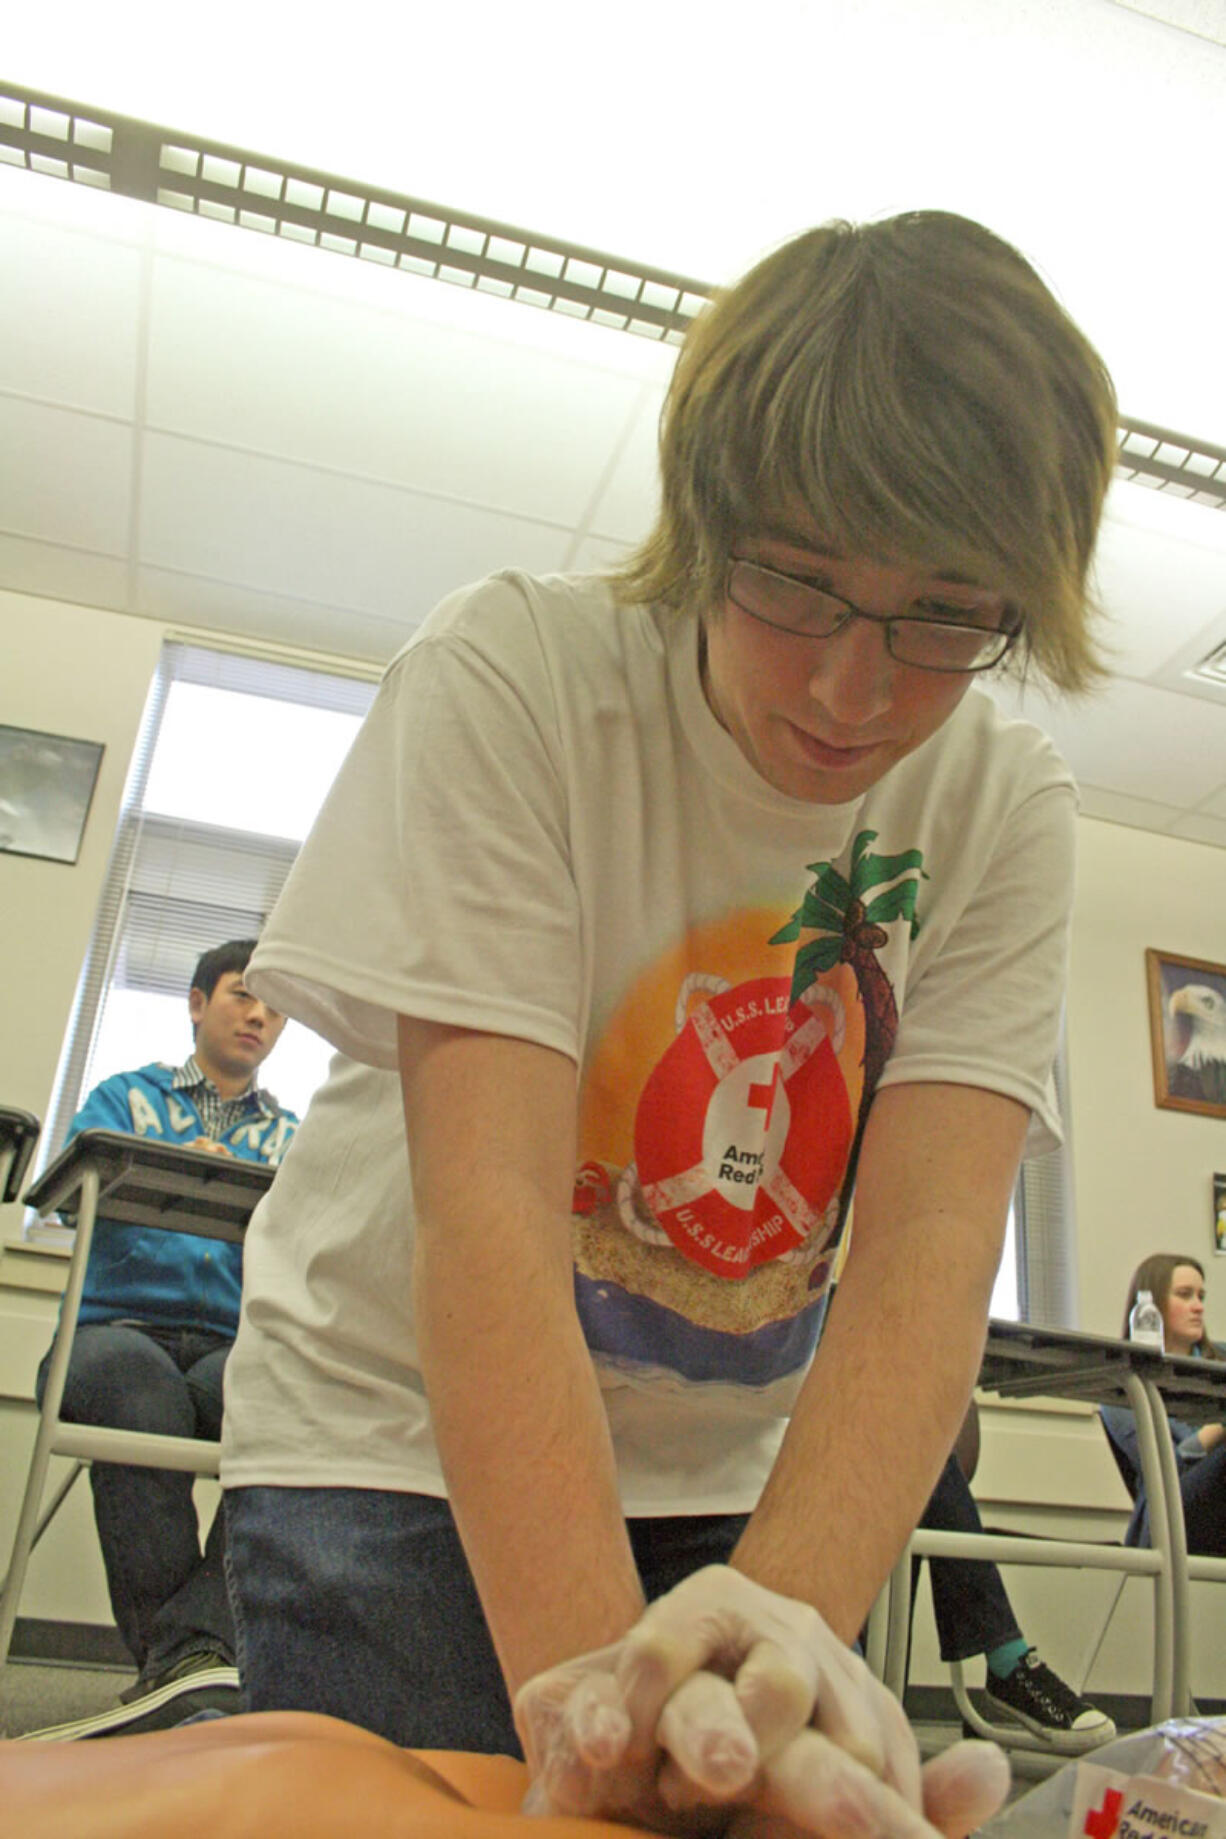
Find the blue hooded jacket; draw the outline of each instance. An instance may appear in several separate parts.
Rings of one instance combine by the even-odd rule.
[[[191,1328],[233,1337],[238,1325],[242,1271],[242,1246],[186,1234],[120,1224],[99,1218],[95,1225],[79,1318],[80,1323],[135,1321],[164,1328]],[[133,1072],[115,1075],[96,1086],[72,1122],[67,1140],[94,1127],[184,1145],[208,1134],[189,1090],[174,1090],[175,1067],[155,1062]],[[272,1104],[266,1093],[252,1092],[245,1113],[220,1139],[237,1159],[277,1165],[298,1126],[297,1116]]]

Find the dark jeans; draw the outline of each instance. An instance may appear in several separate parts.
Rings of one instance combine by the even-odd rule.
[[[1021,1636],[997,1566],[987,1561],[931,1557],[930,1564],[934,1611],[942,1659],[947,1662],[966,1659]],[[950,1455],[920,1523],[931,1529],[975,1533],[983,1531],[976,1503],[955,1458]],[[913,1587],[919,1564],[918,1559],[913,1566]]]
[[[1219,1444],[1200,1460],[1188,1466],[1180,1465],[1180,1490],[1182,1496],[1189,1554],[1226,1557],[1226,1444]],[[1137,1526],[1131,1529],[1126,1543],[1147,1546],[1151,1543],[1148,1508],[1144,1488],[1138,1494],[1140,1509]]]
[[[90,1471],[95,1516],[113,1612],[121,1635],[144,1676],[151,1676],[192,1653],[213,1649],[232,1660],[235,1642],[223,1575],[224,1517],[218,1511],[202,1555],[190,1473],[93,1462]],[[77,1327],[60,1415],[73,1422],[183,1437],[218,1438],[222,1415],[222,1378],[231,1340],[212,1333],[164,1330],[117,1323]],[[50,1354],[40,1363],[35,1395],[42,1403]]]
[[[308,1709],[349,1719],[403,1746],[521,1755],[505,1689],[478,1597],[446,1502],[425,1496],[375,1490],[249,1487],[226,1491],[227,1566],[246,1709]],[[647,1597],[658,1597],[705,1564],[726,1562],[746,1523],[743,1515],[631,1520],[631,1544]]]

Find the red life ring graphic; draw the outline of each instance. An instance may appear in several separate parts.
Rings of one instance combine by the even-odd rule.
[[[635,1158],[643,1199],[679,1253],[718,1275],[736,1278],[794,1248],[822,1226],[824,1213],[845,1171],[852,1135],[851,1101],[830,1037],[830,1010],[810,993],[789,1007],[789,980],[783,978],[754,980],[711,996],[692,1011],[643,1087],[635,1122]]]

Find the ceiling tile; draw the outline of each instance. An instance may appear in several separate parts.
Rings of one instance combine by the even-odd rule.
[[[632,541],[638,541],[647,534],[655,518],[659,502],[658,479],[658,426],[665,393],[662,386],[644,386],[630,425],[610,473],[587,521],[593,534]]]
[[[1084,816],[1160,832],[1168,831],[1182,813],[1180,808],[1169,806],[1107,790],[1095,785],[1082,782],[1079,786],[1079,810]]]
[[[590,536],[579,539],[568,555],[565,566],[572,573],[602,572],[622,564],[631,552],[632,544],[619,543],[600,537]]]
[[[407,637],[410,629],[393,621],[339,607],[279,596],[194,575],[147,567],[137,571],[137,611],[149,617],[224,634],[240,633],[247,639],[263,640],[338,657],[367,659],[379,665],[391,659]]]
[[[1182,809],[1197,804],[1219,788],[1226,751],[1226,715],[1220,706],[1127,680],[1113,680],[1100,692],[1081,701],[1053,700],[1033,684],[1021,693],[1005,680],[998,680],[991,692],[1004,707],[1031,720],[1051,734],[1076,776],[1104,790]]]
[[[1171,826],[1171,834],[1184,839],[1208,844],[1226,849],[1226,818],[1214,818],[1201,813],[1186,815]]]
[[[1192,526],[1199,541],[1110,515],[1104,523],[1097,559],[1098,587],[1111,621],[1107,634],[1114,669],[1130,677],[1151,678],[1204,629],[1226,619],[1226,515],[1201,506],[1188,508],[1200,514]]]
[[[135,407],[140,322],[141,251],[114,241],[13,216],[0,211],[0,388],[78,409],[131,418]]]
[[[638,380],[666,381],[673,367],[675,349],[651,338],[635,337],[567,315],[513,303],[481,290],[439,283],[435,279],[265,234],[235,234],[233,226],[181,212],[133,206],[147,211],[151,245],[165,254],[222,271],[233,277],[243,275],[291,290],[295,294],[363,306],[409,321],[422,321],[494,341],[504,348],[540,350],[553,359],[568,358]]]
[[[559,567],[566,549],[565,531],[368,482],[153,434],[144,443],[141,562],[271,593],[384,617],[408,629],[446,592],[497,567],[516,566],[540,572]],[[345,649],[339,631],[334,650]]]
[[[151,426],[520,514],[574,523],[583,515],[639,398],[637,380],[535,350],[507,349],[498,341],[358,304],[298,294],[280,286],[160,256],[156,264],[146,413]]]
[[[1221,788],[1205,800],[1199,808],[1198,814],[1226,820],[1226,783]]]
[[[5,589],[64,601],[79,605],[127,611],[128,572],[125,560],[0,533],[0,581]]]
[[[10,396],[0,396],[0,530],[19,535],[115,555],[124,553],[128,544],[132,430],[125,424],[30,402]]]

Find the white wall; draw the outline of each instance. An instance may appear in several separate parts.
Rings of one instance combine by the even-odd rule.
[[[1189,956],[1226,959],[1226,852],[1082,819],[1069,1017],[1070,1082],[1074,1121],[1082,1327],[1113,1332],[1127,1276],[1140,1255],[1161,1245],[1211,1253],[1210,1176],[1226,1166],[1226,1125],[1153,1107],[1143,953],[1148,944]],[[80,862],[75,868],[0,855],[0,960],[5,966],[5,1026],[0,1031],[0,1099],[44,1115],[102,880],[124,779],[164,630],[159,623],[0,593],[0,721],[106,741],[107,752]],[[1033,1403],[1023,1408],[984,1405],[983,1451],[976,1489],[988,1520],[1013,1527],[1105,1539],[1121,1536],[1127,1503],[1097,1423],[1085,1407]],[[45,1263],[33,1276],[33,1254],[10,1253],[0,1267],[0,1565],[8,1551],[35,1421],[28,1388],[54,1312]],[[23,1614],[102,1620],[106,1600],[83,1486],[66,1520],[34,1558]],[[1060,1671],[1075,1671],[1107,1584],[1103,1578],[1029,1570],[1009,1573],[1009,1585],[1026,1631]],[[1145,1585],[1133,1582],[1095,1681],[1101,1689],[1140,1692],[1144,1686],[1148,1615]],[[1197,1586],[1194,1683],[1204,1696],[1226,1697],[1226,1607],[1209,1586]],[[920,1602],[911,1675],[919,1683],[944,1683],[926,1603]],[[1226,1328],[1226,1259],[1220,1277],[1210,1263],[1210,1303]],[[0,1231],[11,1237],[20,1227],[16,1208],[0,1215]]]
[[[1119,1333],[1127,1279],[1141,1258],[1154,1250],[1187,1251],[1206,1264],[1209,1320],[1226,1326],[1226,1259],[1216,1257],[1212,1228],[1212,1174],[1226,1171],[1226,1121],[1156,1107],[1153,1096],[1144,954],[1146,947],[1216,962],[1226,962],[1226,850],[1084,819],[1079,833],[1079,874],[1069,1002],[1069,1051],[1082,1327],[1094,1332]]]
[[[3,1025],[0,1029],[0,1102],[30,1111],[45,1119],[60,1050],[105,873],[123,788],[164,630],[156,622],[0,591],[0,720],[2,724],[104,742],[105,754],[76,866],[0,853],[0,963],[3,979]],[[0,1208],[0,1234],[19,1230],[19,1209]]]

